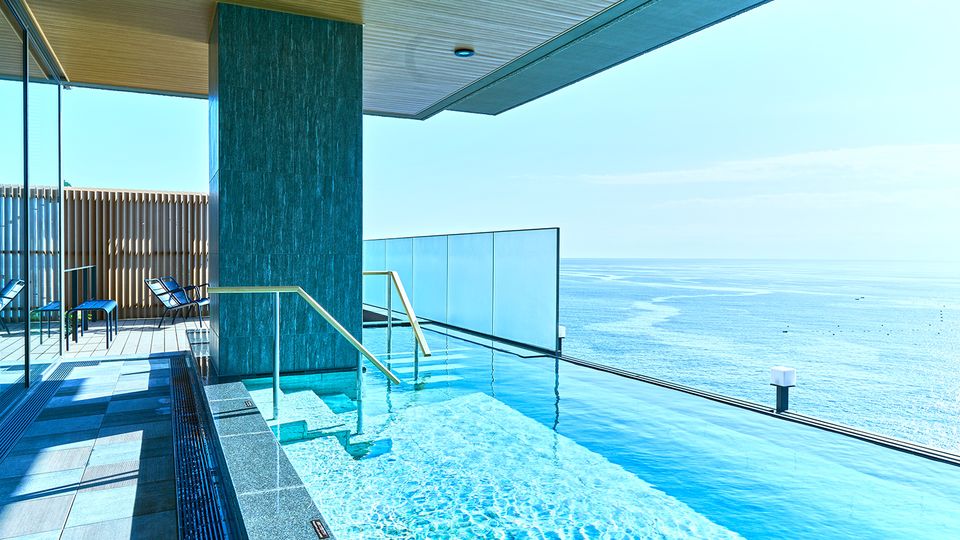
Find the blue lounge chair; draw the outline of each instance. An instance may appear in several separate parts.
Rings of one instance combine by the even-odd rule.
[[[158,326],[160,328],[167,314],[172,311],[174,315],[172,321],[175,322],[177,316],[181,310],[196,307],[198,323],[201,328],[203,327],[201,312],[202,307],[209,305],[209,298],[199,296],[199,290],[208,284],[181,286],[172,276],[166,276],[158,279],[150,278],[144,280],[148,287],[165,309]]]
[[[21,280],[10,280],[0,291],[0,312],[8,306],[19,294],[25,286],[25,282]],[[0,316],[0,323],[9,336],[10,330],[4,322],[1,313]]]

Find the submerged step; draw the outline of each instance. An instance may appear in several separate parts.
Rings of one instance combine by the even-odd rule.
[[[280,391],[279,418],[273,418],[273,391],[272,387],[250,389],[250,395],[271,429],[281,443],[292,443],[316,438],[333,437],[354,458],[372,458],[388,453],[392,450],[392,440],[378,438],[379,434],[370,432],[361,434],[352,433],[357,421],[357,403],[343,393],[321,395],[309,389]]]
[[[339,414],[356,411],[357,407],[356,403],[354,401],[344,394],[321,395],[320,398],[334,413]]]

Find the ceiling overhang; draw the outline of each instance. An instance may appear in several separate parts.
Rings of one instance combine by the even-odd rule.
[[[556,0],[544,2],[424,0],[416,3],[398,0],[242,0],[238,4],[364,24],[364,113],[423,120],[445,109],[490,115],[503,112],[769,1],[765,0]],[[58,0],[25,0],[71,84],[175,95],[205,97],[207,90],[207,42],[216,3],[211,0],[87,0],[81,3]],[[476,56],[461,59],[452,53],[457,46],[468,46],[476,50]]]

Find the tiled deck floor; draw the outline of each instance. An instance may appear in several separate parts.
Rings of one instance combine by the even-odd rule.
[[[64,359],[63,364],[73,368],[44,408],[0,465],[0,538],[61,539],[87,538],[175,538],[177,534],[176,500],[171,419],[170,367],[168,358],[132,359],[115,358],[91,362],[81,359]],[[111,353],[127,349],[146,350],[145,338],[152,350],[157,337],[147,332],[134,332],[128,327],[128,338],[111,347]],[[165,349],[178,339],[173,332],[161,337]]]
[[[185,321],[179,320],[174,324],[170,324],[168,320],[161,329],[157,328],[158,318],[150,319],[124,319],[120,321],[120,330],[111,344],[110,348],[106,349],[105,323],[101,320],[89,323],[89,330],[74,343],[71,338],[70,351],[64,353],[64,358],[99,356],[113,356],[181,351],[189,350],[186,340],[185,330],[197,328],[195,320]],[[0,330],[0,364],[5,365],[21,360],[23,341],[23,324],[10,324],[10,335]],[[45,329],[41,344],[38,327],[34,325],[31,338],[32,359],[54,358],[58,352],[58,341],[56,333],[48,337]]]

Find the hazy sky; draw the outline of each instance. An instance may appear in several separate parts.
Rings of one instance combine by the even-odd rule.
[[[958,259],[960,230],[960,38],[955,30],[960,1],[776,0],[772,3],[495,118],[446,111],[425,122],[366,117],[364,151],[365,237],[560,225],[563,256]],[[74,185],[205,191],[207,187],[206,101],[76,89],[64,92],[64,175]]]

